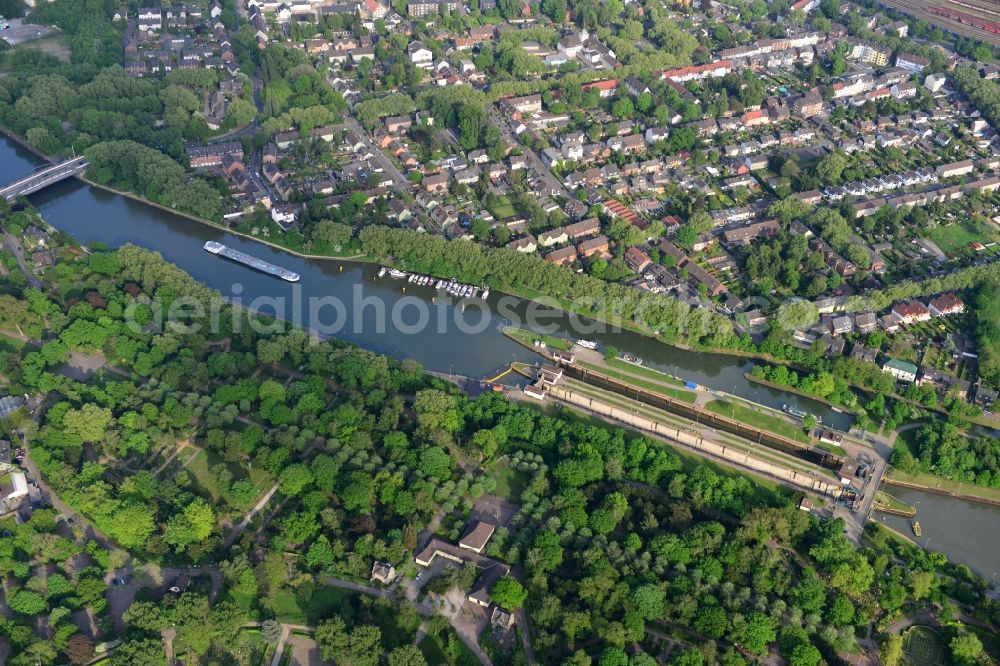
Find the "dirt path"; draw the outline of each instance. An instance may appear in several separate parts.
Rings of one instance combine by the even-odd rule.
[[[190,440],[184,440],[179,442],[172,454],[159,466],[151,473],[155,478],[185,449],[192,445],[191,444]],[[186,462],[184,464],[185,468],[193,457]]]
[[[253,518],[264,508],[279,489],[279,485],[275,484],[257,503],[246,515],[243,519],[230,533],[223,544],[227,548],[232,545],[235,541],[249,525]]]

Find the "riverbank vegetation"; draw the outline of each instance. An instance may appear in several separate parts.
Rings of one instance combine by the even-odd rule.
[[[666,341],[720,347],[737,347],[749,344],[749,339],[735,336],[730,319],[705,308],[693,308],[673,297],[643,292],[621,284],[605,282],[587,275],[573,273],[540,257],[517,252],[506,248],[489,248],[465,241],[450,241],[438,236],[379,226],[368,226],[361,231],[360,238],[364,254],[373,257],[393,257],[398,265],[408,270],[440,276],[453,276],[463,282],[474,284],[486,283],[495,288],[515,294],[529,293],[546,297],[584,314],[609,323],[618,321],[657,336]]]
[[[906,474],[932,474],[955,481],[961,481],[989,488],[1000,489],[1000,440],[993,437],[969,435],[947,422],[936,422],[919,428],[911,437],[902,438],[889,460],[893,467]]]
[[[1000,389],[1000,297],[1000,279],[985,282],[977,292],[973,303],[976,320],[976,334],[978,361],[978,370],[980,378],[989,385]]]
[[[472,400],[447,383],[424,375],[417,363],[391,360],[336,341],[314,341],[297,329],[255,331],[246,313],[221,306],[216,330],[208,327],[215,294],[151,252],[128,247],[84,256],[66,252],[46,276],[51,288],[19,295],[44,322],[34,349],[4,356],[2,371],[20,391],[47,398],[30,456],[54,491],[135,557],[166,567],[186,567],[221,560],[221,589],[198,577],[188,590],[174,595],[151,583],[160,604],[141,596],[125,614],[125,642],[111,660],[115,666],[158,658],[160,630],[175,629],[174,650],[243,661],[239,627],[247,621],[303,620],[320,625],[315,639],[330,657],[360,663],[350,645],[367,645],[363,655],[392,655],[406,644],[414,622],[382,623],[379,618],[413,616],[410,605],[344,604],[325,585],[329,579],[366,580],[376,559],[412,573],[416,535],[440,515],[436,536],[453,543],[463,535],[478,501],[492,501],[500,457],[524,478],[511,486],[514,516],[499,527],[484,554],[517,568],[535,652],[542,662],[616,658],[660,632],[674,633],[690,657],[736,666],[768,653],[776,640],[781,654],[809,666],[856,649],[855,628],[896,612],[910,599],[941,599],[946,588],[933,557],[921,551],[894,554],[888,545],[857,550],[845,539],[842,521],[822,521],[796,508],[794,496],[754,485],[743,475],[718,473],[700,460],[689,465],[661,442],[518,405],[493,392]],[[255,491],[249,467],[263,471],[276,489],[263,521],[240,522]],[[162,324],[159,315],[182,295],[204,304],[206,311],[186,310],[179,326]],[[211,484],[184,466],[188,447],[212,453]],[[988,614],[991,602],[980,601],[982,582],[965,573],[949,583]],[[84,377],[66,368],[69,353],[105,361]],[[459,660],[444,633],[421,653]]]

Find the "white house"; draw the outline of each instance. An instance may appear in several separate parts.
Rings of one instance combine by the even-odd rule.
[[[926,77],[924,83],[924,87],[933,93],[939,91],[944,85],[946,81],[946,76],[943,74],[931,74]]]
[[[423,69],[429,69],[433,67],[433,53],[428,49],[419,41],[414,41],[407,47],[407,52],[412,64]]]

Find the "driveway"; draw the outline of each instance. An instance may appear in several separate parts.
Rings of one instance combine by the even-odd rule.
[[[127,584],[113,587],[112,582],[115,577],[127,576],[131,573],[130,569],[124,571],[110,572],[105,576],[105,582],[109,586],[106,595],[111,616],[117,631],[122,631],[125,627],[122,617],[124,613],[132,603],[139,590],[145,588],[157,588],[182,574],[194,577],[200,575],[208,575],[211,580],[211,590],[209,596],[210,603],[214,602],[224,580],[219,568],[212,566],[188,568],[176,568],[164,567],[159,570],[159,579],[155,580],[145,571],[135,573]]]
[[[24,275],[31,287],[41,290],[43,286],[41,280],[34,275],[27,265],[24,256],[24,251],[19,241],[13,236],[4,230],[3,233],[3,244],[5,248],[13,254],[18,264],[19,268]]]

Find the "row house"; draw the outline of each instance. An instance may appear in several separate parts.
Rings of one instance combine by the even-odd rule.
[[[507,243],[506,247],[519,252],[528,254],[532,254],[536,252],[539,246],[537,241],[534,236],[528,234],[528,235],[518,238]]]
[[[928,306],[929,310],[935,317],[942,316],[947,316],[964,313],[965,309],[964,302],[955,293],[944,293],[930,300]]]
[[[634,134],[624,137],[616,137],[609,139],[606,143],[607,147],[614,152],[619,153],[635,154],[644,152],[647,148],[647,144],[642,134]]]
[[[694,65],[665,71],[660,74],[660,78],[672,81],[676,83],[681,83],[693,80],[702,80],[708,78],[722,77],[732,71],[732,61],[727,59],[723,59],[718,61],[701,65]]]
[[[582,88],[587,91],[592,90],[597,90],[600,97],[603,98],[607,98],[613,96],[618,87],[619,83],[617,79],[608,79],[604,80],[596,81],[582,85]]]
[[[930,60],[925,57],[917,55],[900,52],[897,56],[895,63],[897,67],[908,71],[913,74],[917,74],[930,65]]]
[[[623,258],[627,266],[636,273],[641,273],[653,263],[648,254],[638,247],[633,246],[626,249]]]
[[[512,120],[519,120],[527,115],[533,115],[541,113],[542,109],[542,99],[540,94],[504,98],[500,102],[501,106]]]
[[[943,179],[952,177],[965,175],[974,171],[975,167],[972,160],[964,160],[939,166],[936,170],[938,177]]]
[[[192,168],[200,168],[221,165],[224,157],[229,156],[242,160],[243,156],[243,148],[241,142],[229,142],[204,146],[189,146],[185,150]]]
[[[916,301],[905,301],[894,305],[890,311],[902,324],[907,325],[930,320],[932,315],[929,309],[921,303]]]
[[[824,240],[818,237],[812,237],[809,242],[810,247],[813,251],[817,251],[822,253],[827,266],[838,273],[843,277],[848,277],[856,273],[857,269],[855,265],[844,258],[838,253]]]
[[[780,225],[775,220],[769,220],[738,227],[725,229],[722,234],[724,242],[728,245],[747,245],[757,238],[764,236],[774,236],[780,232]]]
[[[551,251],[543,257],[548,261],[557,265],[564,266],[569,265],[576,261],[578,256],[576,250],[573,246],[568,246]]]
[[[874,88],[874,80],[870,75],[861,76],[849,81],[841,81],[833,83],[831,87],[833,91],[833,99],[840,99],[852,97]]]
[[[609,241],[608,236],[600,235],[593,238],[580,242],[576,247],[578,254],[582,257],[588,258],[598,252],[601,256],[605,256],[609,254]]]

